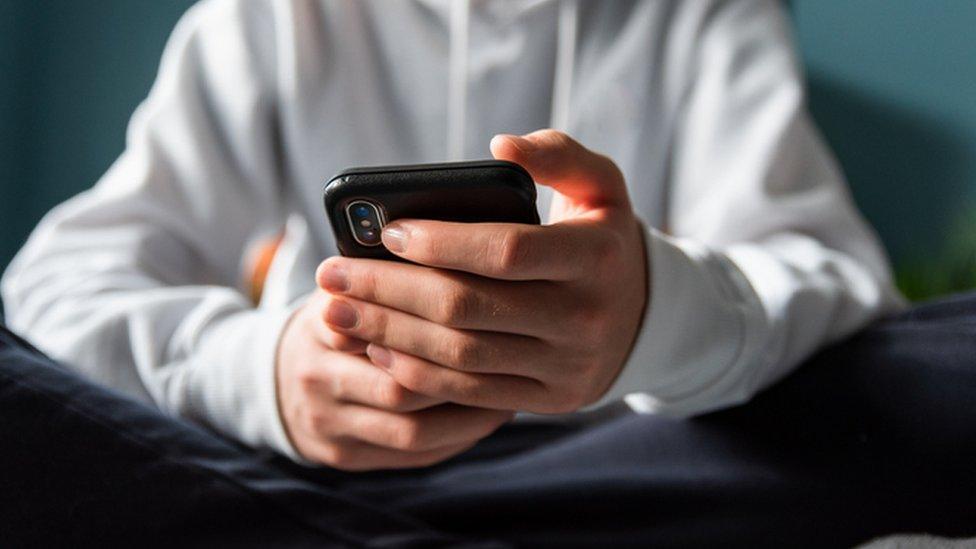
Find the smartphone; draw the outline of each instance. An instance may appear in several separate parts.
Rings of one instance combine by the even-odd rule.
[[[540,220],[536,206],[536,189],[533,180],[521,166],[507,161],[485,160],[445,163],[391,166],[361,167],[344,170],[328,181],[323,192],[324,205],[340,252],[343,256],[390,259],[399,259],[382,246],[381,232],[384,225],[400,218],[422,219],[461,222],[495,222],[539,224]]]

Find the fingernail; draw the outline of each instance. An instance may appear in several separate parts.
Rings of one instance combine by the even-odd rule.
[[[373,363],[385,369],[389,369],[392,364],[393,357],[391,352],[384,347],[372,343],[368,345],[366,352]]]
[[[337,293],[346,292],[349,288],[349,283],[347,275],[343,269],[334,265],[326,265],[320,278],[320,283],[325,290]]]
[[[522,136],[510,134],[498,134],[493,137],[490,144],[490,147],[494,147],[497,141],[497,140],[506,139],[517,149],[524,154],[531,152],[534,148],[534,144],[529,140]]]
[[[387,225],[383,230],[382,235],[382,242],[387,249],[395,253],[401,253],[406,250],[407,242],[409,236],[407,230],[398,224]]]
[[[348,329],[354,328],[358,323],[358,315],[355,309],[347,303],[337,300],[332,300],[328,306],[326,313],[326,322],[336,327]]]

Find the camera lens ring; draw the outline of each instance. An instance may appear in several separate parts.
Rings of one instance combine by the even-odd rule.
[[[344,209],[345,213],[353,238],[358,244],[368,247],[382,246],[381,231],[386,221],[382,207],[373,201],[364,199],[357,199],[349,202]]]

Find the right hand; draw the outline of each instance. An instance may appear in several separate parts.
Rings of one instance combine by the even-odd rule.
[[[305,459],[349,471],[421,467],[440,462],[464,451],[511,419],[513,412],[475,408],[449,403],[410,391],[400,385],[385,371],[376,366],[364,355],[366,343],[334,332],[325,323],[331,299],[327,292],[318,289],[292,317],[285,328],[277,354],[276,371],[279,409],[291,443]]]

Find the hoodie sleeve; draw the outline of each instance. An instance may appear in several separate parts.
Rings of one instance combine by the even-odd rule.
[[[635,411],[686,417],[738,404],[785,376],[817,349],[858,329],[873,319],[900,306],[902,300],[892,285],[887,259],[877,239],[858,214],[842,176],[818,134],[804,106],[804,88],[787,21],[776,1],[717,2],[700,12],[691,32],[673,32],[674,36],[693,36],[688,74],[672,138],[668,233],[652,229],[645,234],[649,268],[649,303],[632,355],[603,402],[624,398]]]
[[[128,129],[125,151],[95,187],[58,207],[46,216],[4,275],[2,289],[9,324],[47,352],[90,377],[158,405],[164,412],[189,418],[250,445],[270,448],[294,455],[281,424],[276,403],[274,364],[278,336],[290,313],[286,310],[253,309],[241,288],[241,262],[249,241],[284,226],[275,138],[275,100],[267,60],[260,57],[274,45],[256,44],[273,30],[248,28],[267,24],[259,10],[243,10],[240,2],[222,0],[202,3],[189,11],[174,32],[163,56],[160,72],[147,100],[136,111]]]

